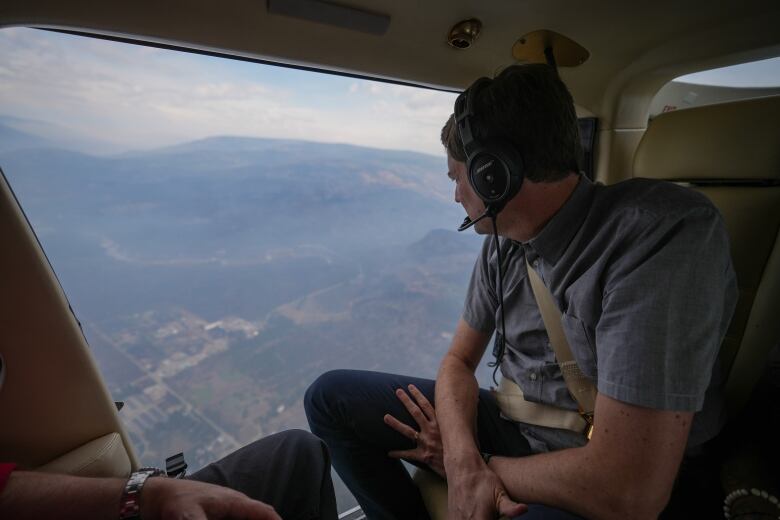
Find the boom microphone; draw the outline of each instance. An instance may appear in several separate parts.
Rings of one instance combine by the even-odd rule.
[[[458,229],[458,232],[461,232],[469,228],[486,217],[491,216],[492,212],[491,213],[491,208],[487,208],[478,218],[472,221],[469,216],[465,217],[463,222]]]

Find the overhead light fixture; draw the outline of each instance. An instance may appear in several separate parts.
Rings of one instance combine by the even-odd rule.
[[[469,19],[456,23],[450,31],[448,37],[448,44],[458,49],[464,50],[469,48],[472,46],[479,35],[483,24],[477,19]]]
[[[318,0],[268,0],[267,7],[268,13],[286,16],[304,20],[375,35],[382,35],[386,33],[390,23],[390,16]]]
[[[563,35],[551,30],[538,30],[527,34],[518,39],[514,45],[512,51],[513,56],[517,61],[531,63],[548,63],[552,62],[561,67],[575,67],[584,63],[589,58],[590,53],[578,43]]]

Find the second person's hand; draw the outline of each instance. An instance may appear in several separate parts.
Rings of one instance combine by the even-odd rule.
[[[190,480],[159,477],[153,477],[148,479],[142,490],[140,500],[142,518],[154,520],[283,520],[270,505],[251,499],[242,493],[225,487]]]

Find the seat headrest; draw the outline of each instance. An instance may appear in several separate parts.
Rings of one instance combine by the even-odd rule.
[[[678,181],[763,180],[780,180],[780,95],[700,107],[665,113],[652,120],[641,141],[634,156],[633,176]]]

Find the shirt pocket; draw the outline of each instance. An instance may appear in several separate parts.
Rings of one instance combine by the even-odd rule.
[[[597,366],[594,331],[589,328],[583,321],[574,315],[564,314],[561,321],[563,330],[569,344],[573,356],[582,372],[587,376],[596,379],[597,373]]]

